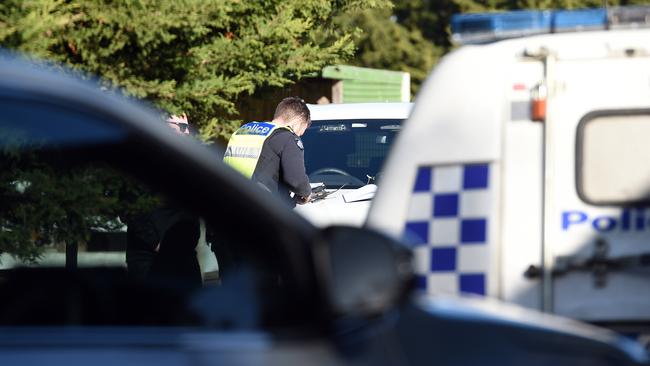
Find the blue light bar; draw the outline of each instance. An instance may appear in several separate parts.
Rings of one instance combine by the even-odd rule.
[[[547,11],[510,11],[512,12],[469,14],[459,14],[453,15],[451,20],[452,34],[453,41],[459,43],[478,43],[501,39],[517,37],[535,34],[549,33],[551,25],[551,13]]]
[[[524,10],[494,13],[466,14],[454,14],[451,19],[452,41],[460,44],[483,43],[505,39],[545,33],[586,31],[587,30],[602,30],[610,28],[629,28],[650,27],[650,6],[631,6],[627,7],[615,7],[608,10],[603,8],[568,10],[558,10],[532,11]]]
[[[562,32],[586,30],[599,30],[606,29],[607,25],[607,11],[601,7],[597,9],[562,10],[553,11],[552,18],[552,27],[551,32]]]

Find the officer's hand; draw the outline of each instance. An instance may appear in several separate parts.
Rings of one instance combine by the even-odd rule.
[[[309,196],[305,197],[300,196],[296,195],[296,203],[302,205],[307,203],[310,202],[311,197],[311,193]]]

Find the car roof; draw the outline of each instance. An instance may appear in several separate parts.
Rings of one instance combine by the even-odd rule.
[[[311,121],[335,119],[407,119],[414,103],[404,102],[402,103],[351,103],[329,104],[323,105],[307,104],[311,114]]]

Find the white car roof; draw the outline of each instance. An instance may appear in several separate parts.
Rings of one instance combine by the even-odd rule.
[[[405,103],[349,103],[318,105],[312,104],[308,104],[312,121],[338,119],[338,120],[351,119],[407,119],[414,103]]]

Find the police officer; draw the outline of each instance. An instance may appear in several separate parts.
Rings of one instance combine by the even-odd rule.
[[[283,100],[277,105],[272,122],[253,122],[246,124],[237,130],[230,139],[224,158],[225,162],[267,190],[277,195],[292,207],[297,203],[302,204],[309,202],[311,194],[311,188],[305,171],[304,158],[304,148],[300,138],[311,124],[310,113],[304,101],[297,97],[290,97]],[[290,197],[290,192],[294,192],[294,199]]]
[[[198,217],[167,202],[151,210],[134,215],[123,215],[119,217],[127,223],[127,242],[126,255],[127,269],[129,276],[132,280],[141,281],[153,278],[165,278],[179,281],[188,287],[199,287],[202,283],[201,273],[195,250],[200,234]],[[167,118],[167,125],[180,135],[185,136],[190,134],[187,117],[185,113],[181,116],[172,115]]]

